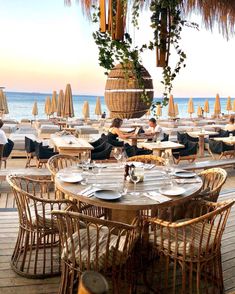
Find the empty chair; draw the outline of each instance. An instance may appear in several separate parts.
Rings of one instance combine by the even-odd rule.
[[[139,155],[137,156],[130,157],[126,160],[129,162],[133,161],[147,163],[151,163],[157,165],[164,165],[165,163],[165,162],[164,158],[158,157],[160,156],[150,155]]]
[[[136,224],[130,225],[90,217],[83,214],[67,212],[55,211],[52,213],[57,218],[62,250],[61,258],[62,260],[62,270],[61,281],[59,290],[59,294],[73,293],[75,286],[75,280],[79,282],[82,272],[89,270],[93,270],[103,274],[108,280],[111,285],[112,293],[132,293],[131,290],[122,292],[121,273],[126,272],[123,276],[124,278],[127,274],[131,275],[133,271],[131,259],[134,246],[138,238],[138,230]],[[129,278],[127,282],[127,287],[130,288],[133,286],[133,279]]]
[[[58,210],[69,209],[77,210],[77,206],[71,200],[56,200],[55,195],[53,191],[54,185],[52,181],[42,180],[35,180],[23,177],[7,175],[7,180],[13,191],[17,207],[19,218],[19,231],[14,251],[11,260],[11,265],[14,271],[23,276],[30,278],[43,278],[53,276],[60,273],[60,247],[58,229],[55,219],[50,212],[54,209]]]
[[[227,219],[234,201],[230,200],[219,203],[208,202],[203,200],[194,200],[185,204],[186,218],[176,222],[166,221],[159,218],[148,218],[145,225],[149,225],[149,234],[146,229],[146,237],[147,241],[145,251],[152,254],[151,248],[159,258],[157,261],[158,270],[155,269],[154,273],[156,276],[152,277],[154,281],[154,285],[159,293],[224,293],[221,259],[221,241]]]
[[[7,160],[11,153],[14,147],[14,142],[12,140],[8,139],[8,142],[4,145],[2,157],[1,161],[4,163],[4,168],[6,168]]]
[[[211,154],[213,158],[216,158],[216,155],[219,155],[219,159],[221,159],[223,157],[227,158],[228,157],[234,157],[235,153],[235,151],[234,146],[232,146],[228,145],[221,141],[216,141],[212,139],[209,139],[209,146],[208,150],[210,154]]]
[[[31,164],[31,159],[34,158],[35,154],[35,141],[34,141],[31,139],[27,137],[25,137],[25,143],[26,159],[26,163],[25,167],[28,168],[26,167],[31,167],[30,162]]]
[[[162,138],[161,142],[168,141],[169,141],[169,134],[163,133],[163,140]]]
[[[42,143],[39,143],[35,141],[35,152],[37,163],[37,167],[40,168],[44,165],[46,165],[47,162],[49,158],[59,153],[53,151],[53,148],[49,148],[48,146],[43,146]]]
[[[109,159],[113,148],[113,146],[105,141],[99,146],[95,147],[95,149],[91,151],[91,160],[105,160]]]
[[[227,173],[224,169],[220,168],[213,168],[202,171],[199,175],[203,180],[203,184],[202,189],[199,195],[201,197],[205,200],[216,202],[219,196],[221,189],[225,182],[227,178]]]
[[[191,162],[195,161],[197,157],[198,143],[189,141],[185,141],[183,144],[186,146],[183,148],[176,149],[172,150],[172,153],[174,160],[176,163],[177,164],[182,160],[187,160]]]

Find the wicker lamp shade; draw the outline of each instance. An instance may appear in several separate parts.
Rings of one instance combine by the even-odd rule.
[[[150,75],[146,69],[142,65],[141,70],[141,74],[143,81],[145,90],[148,96],[148,102],[144,101],[141,96],[143,94],[143,90],[140,86],[136,77],[133,71],[131,63],[124,67],[120,63],[110,71],[108,78],[106,82],[105,95],[105,101],[108,108],[110,112],[112,118],[118,117],[119,118],[138,118],[142,116],[147,112],[151,105],[153,99],[154,93],[152,80]]]

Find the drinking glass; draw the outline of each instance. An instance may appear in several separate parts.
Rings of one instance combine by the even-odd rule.
[[[132,195],[137,195],[140,193],[136,192],[136,185],[140,180],[141,179],[140,175],[139,175],[134,172],[133,171],[130,175],[130,178],[131,180],[134,184],[134,193],[133,191]]]
[[[115,158],[118,162],[122,159],[122,154],[120,150],[116,148],[115,147],[113,154]]]

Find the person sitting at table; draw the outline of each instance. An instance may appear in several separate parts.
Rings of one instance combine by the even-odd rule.
[[[152,137],[152,141],[156,141],[159,140],[159,141],[163,140],[164,136],[162,128],[158,125],[156,119],[154,118],[150,118],[148,122],[149,128],[145,131],[145,135],[148,136]]]
[[[230,116],[229,123],[226,125],[225,126],[224,130],[227,131],[231,132],[235,131],[235,120],[234,116]]]
[[[123,120],[119,118],[115,118],[112,122],[108,132],[107,139],[108,143],[109,143],[114,146],[119,147],[125,146],[123,141],[119,141],[118,138],[122,139],[126,139],[135,136],[135,134],[134,132],[130,133],[125,133],[120,130],[121,126],[122,126]]]

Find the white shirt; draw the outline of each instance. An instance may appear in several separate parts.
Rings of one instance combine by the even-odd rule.
[[[0,129],[0,145],[5,145],[8,141],[4,131]]]
[[[164,136],[163,137],[163,132],[161,127],[158,125],[155,126],[157,127],[149,127],[147,130],[148,133],[152,133],[156,134],[156,138],[154,139],[159,138],[157,139],[162,140]]]

